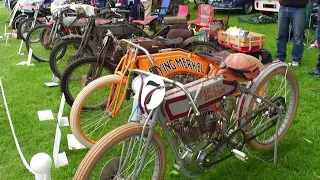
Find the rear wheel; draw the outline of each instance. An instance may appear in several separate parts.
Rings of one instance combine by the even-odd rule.
[[[261,96],[276,104],[276,106],[284,108],[284,113],[279,120],[278,139],[279,141],[285,136],[291,125],[294,119],[295,115],[298,105],[298,101],[299,89],[297,80],[295,76],[291,70],[286,67],[279,67],[272,71],[257,84],[256,88],[252,90]],[[280,114],[276,109],[269,106],[258,98],[252,97],[249,104],[248,113],[253,111],[262,107],[268,107],[260,113],[245,127],[248,134],[248,138],[253,140],[249,141],[250,146],[255,149],[265,151],[270,149],[274,147],[276,134],[276,126],[277,120],[269,122],[266,121]],[[263,127],[255,130],[254,129],[259,126]],[[267,131],[263,132],[264,128]],[[253,139],[251,138],[256,137]]]
[[[142,162],[142,158],[139,153],[143,154],[143,152],[146,148],[147,132],[146,130],[142,140],[141,137],[143,129],[143,125],[139,124],[126,124],[115,129],[103,137],[87,154],[79,166],[74,176],[74,180],[91,179],[101,179],[105,180],[118,179],[147,179],[158,180],[164,178],[166,158],[165,146],[159,134],[155,131],[152,137],[150,145],[146,154],[144,162]],[[138,168],[141,164],[143,168],[137,178],[132,177],[139,168],[135,169],[136,164]]]

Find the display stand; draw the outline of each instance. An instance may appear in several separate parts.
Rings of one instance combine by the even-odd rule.
[[[54,87],[59,85],[60,79],[58,78],[53,74],[52,77],[52,81],[50,82],[43,83],[48,87]]]
[[[21,65],[34,66],[34,65],[35,64],[31,63],[32,55],[32,49],[30,48],[29,50],[28,57],[27,61],[23,61],[16,64],[19,65]]]
[[[8,40],[12,38],[10,38],[11,34],[12,33],[8,33],[7,30],[7,26],[5,25],[4,33],[4,37],[6,42],[6,46],[11,46],[9,45],[8,44]]]
[[[18,52],[19,55],[25,55],[23,54],[25,53],[21,52],[22,50],[23,42],[25,41],[21,40]]]
[[[279,125],[280,119],[279,119],[276,124],[276,131],[275,142],[274,146],[273,159],[270,160],[272,160],[274,165],[276,165],[277,161],[278,149],[278,142],[279,144],[278,138],[279,134],[278,136]],[[244,150],[252,157],[261,161],[265,163],[269,163],[269,162],[258,157],[250,153],[251,152],[247,149],[249,148],[244,147]]]
[[[61,131],[59,125],[60,124],[57,124],[56,129],[54,144],[53,153],[53,158],[56,169],[57,168],[68,165],[68,160],[65,152],[59,153],[59,151],[61,140]]]
[[[58,119],[58,123],[60,127],[69,126],[68,118],[67,116],[63,117],[62,116],[64,108],[64,107],[66,100],[64,95],[62,92],[61,102],[60,100],[60,105],[57,118]]]

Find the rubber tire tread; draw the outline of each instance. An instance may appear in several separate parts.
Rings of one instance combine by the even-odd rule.
[[[91,172],[96,164],[106,152],[116,144],[120,142],[126,138],[135,135],[141,135],[143,128],[143,124],[126,124],[115,129],[105,135],[97,142],[95,146],[91,148],[82,161],[79,166],[73,178],[74,180],[78,180],[89,179]],[[156,130],[153,135],[153,139],[155,143],[159,146],[160,152],[160,175],[158,179],[163,179],[165,171],[166,165],[166,153],[164,144],[159,134]]]

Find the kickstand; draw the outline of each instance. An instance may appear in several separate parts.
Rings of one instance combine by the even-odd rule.
[[[275,140],[274,151],[273,162],[275,166],[277,162],[278,146],[278,135],[279,137],[278,133],[280,120],[279,118],[276,124],[276,129]],[[247,154],[256,159],[260,160],[262,162],[267,164],[271,162],[269,160],[267,161],[252,154],[252,152],[251,154],[249,150],[245,145],[244,149],[247,153]]]

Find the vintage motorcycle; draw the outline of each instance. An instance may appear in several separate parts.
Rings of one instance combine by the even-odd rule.
[[[126,89],[133,89],[136,103],[127,124],[114,129],[98,141],[89,151],[79,166],[74,176],[74,180],[88,179],[165,179],[166,159],[166,153],[171,151],[175,160],[174,168],[187,178],[197,178],[227,159],[234,156],[244,162],[249,158],[243,151],[244,144],[249,144],[253,149],[265,151],[273,148],[287,133],[294,119],[298,104],[299,89],[296,77],[286,63],[272,63],[264,67],[259,73],[249,60],[245,58],[243,54],[234,54],[224,60],[220,59],[221,67],[213,75],[202,78],[184,85],[176,81],[137,69],[131,70],[128,76]],[[236,68],[232,65],[238,64],[239,59],[252,71]],[[245,78],[252,80],[246,85],[241,83]],[[166,138],[169,148],[165,146],[163,138]],[[152,55],[146,54],[150,61],[152,61]],[[161,129],[163,136],[158,133]],[[134,75],[139,75],[133,79]]]
[[[69,77],[69,81],[70,91],[76,90],[81,86],[81,90],[74,100],[70,114],[70,123],[71,129],[77,140],[87,147],[90,148],[105,134],[115,128],[126,123],[125,119],[130,116],[130,111],[125,111],[132,106],[131,101],[124,101],[127,95],[131,95],[125,88],[127,81],[129,71],[136,68],[146,71],[151,71],[165,77],[168,77],[184,84],[213,73],[219,69],[220,62],[217,58],[224,59],[228,54],[228,52],[201,52],[201,47],[193,53],[179,49],[164,49],[157,53],[153,54],[153,59],[151,62],[146,55],[138,55],[143,52],[135,47],[140,47],[133,43],[123,39],[119,43],[128,43],[130,44],[125,55],[118,64],[113,75],[104,76],[95,80],[90,82],[91,77],[95,77],[95,74],[91,75],[87,72],[94,72],[86,66],[84,68],[80,66],[78,73],[69,73],[74,76]],[[257,59],[255,64],[262,64]],[[100,68],[99,65],[92,67]],[[90,83],[86,84],[88,80]],[[70,85],[72,83],[76,84]]]

